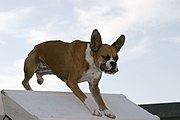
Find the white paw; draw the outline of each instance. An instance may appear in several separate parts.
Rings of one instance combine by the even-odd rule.
[[[92,115],[99,116],[101,117],[103,115],[102,112],[97,109],[94,109],[92,113]]]
[[[88,99],[85,99],[84,103],[85,105],[92,115],[98,116],[102,116],[103,114],[100,110],[96,109],[94,108],[96,108],[93,103],[92,101],[87,98]]]
[[[102,111],[104,114],[106,116],[110,118],[115,119],[116,117],[114,113],[108,109],[106,109]]]

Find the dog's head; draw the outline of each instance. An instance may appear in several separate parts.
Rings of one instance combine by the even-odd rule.
[[[117,62],[118,58],[118,54],[117,54],[120,50],[121,48],[124,44],[125,40],[125,36],[123,35],[122,35],[111,45],[106,44],[102,44],[102,41],[100,33],[96,29],[92,32],[90,46],[92,51],[93,51],[94,62],[96,66],[100,68],[101,70],[102,71],[106,73],[113,74],[117,72],[118,71]]]

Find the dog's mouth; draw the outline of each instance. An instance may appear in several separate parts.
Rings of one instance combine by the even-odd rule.
[[[106,70],[103,72],[110,74],[114,74],[119,70]]]
[[[117,71],[118,73],[118,71],[117,67],[113,68],[115,67],[111,67],[109,70],[108,67],[104,64],[100,65],[101,72],[102,71],[109,74],[115,74]]]

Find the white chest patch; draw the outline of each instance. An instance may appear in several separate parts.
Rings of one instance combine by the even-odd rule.
[[[91,51],[90,46],[91,45],[87,44],[86,53],[86,59],[85,57],[86,60],[89,64],[89,68],[86,72],[82,74],[82,76],[78,82],[82,82],[87,81],[93,84],[95,82],[99,79],[102,73],[103,72],[99,69],[101,68],[96,67],[95,63],[94,65],[94,60],[90,53]]]

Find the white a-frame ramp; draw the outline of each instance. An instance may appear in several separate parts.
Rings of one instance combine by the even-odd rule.
[[[4,91],[1,91],[0,106],[0,120],[111,120],[105,116],[100,117],[92,116],[82,103],[71,93],[53,92],[44,92],[40,91],[36,92],[32,91],[7,90],[6,90],[2,90]],[[129,100],[123,95],[118,94],[102,94],[103,98],[109,109],[111,109],[116,115],[116,120],[161,120],[156,116],[151,114],[138,106]],[[92,99],[92,98],[90,94],[86,95]]]

